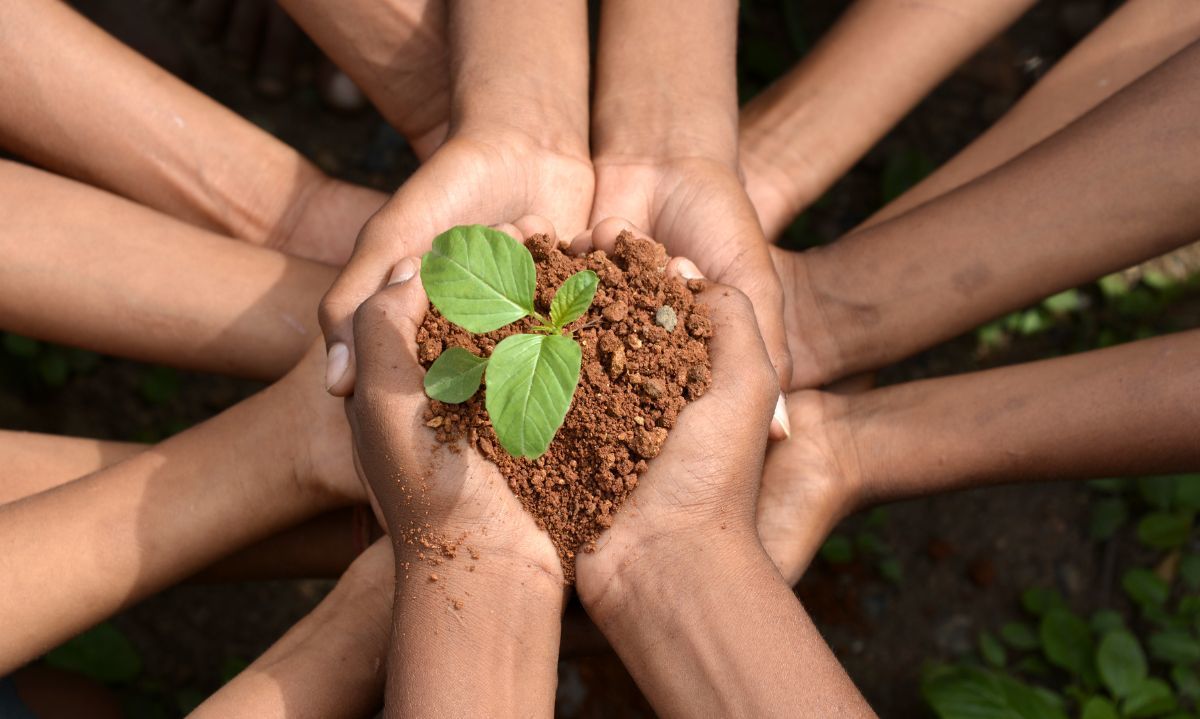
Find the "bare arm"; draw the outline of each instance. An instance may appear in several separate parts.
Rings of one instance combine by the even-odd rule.
[[[87,21],[64,3],[47,0],[13,0],[0,8],[0,99],[0,145],[50,169],[105,188],[208,229],[217,230],[237,238],[329,262],[344,262],[363,223],[382,204],[382,194],[331,180],[297,152],[146,60]]]
[[[342,408],[319,389],[319,356],[312,355],[288,378],[209,421],[97,473],[0,507],[0,569],[6,576],[5,592],[0,593],[0,616],[6,629],[0,642],[0,673],[9,671],[97,621],[170,584],[183,579],[226,554],[326,510],[361,500],[361,487],[353,475]]]
[[[1200,426],[1200,329],[1072,356],[957,376],[903,384],[847,398],[847,422],[862,462],[861,501],[870,503],[1001,482],[1083,478],[1192,471],[1200,465],[1200,444],[1196,440],[1196,427]]]
[[[354,562],[328,596],[251,665],[195,710],[191,716],[197,719],[220,718],[270,719],[300,716],[354,719],[367,716],[378,708],[384,687],[384,663],[387,653],[392,592],[394,586],[390,542],[379,541]]]
[[[741,114],[741,161],[748,190],[768,238],[776,237],[798,213],[841,177],[864,153],[947,75],[1034,4],[1035,0],[1006,0],[897,2],[893,0],[857,0],[822,39],[789,73],[745,106]]]
[[[892,362],[977,325],[997,315],[1164,252],[1200,236],[1200,217],[1194,212],[1200,169],[1190,158],[1200,150],[1200,130],[1192,120],[1200,104],[1200,87],[1193,79],[1200,62],[1200,44],[1193,44],[1071,125],[992,172],[892,220],[849,235],[833,245],[801,254],[776,254],[794,301],[788,330],[793,342],[808,346],[818,359],[798,374],[794,386],[809,386]]]
[[[316,305],[336,272],[329,267],[221,237],[104,192],[17,163],[0,161],[0,217],[0,302],[5,330],[96,351],[179,367],[273,380],[291,368],[317,336]]]
[[[869,218],[860,228],[888,220],[958,187],[996,168],[1060,130],[1200,37],[1200,4],[1189,0],[1163,0],[1123,3],[1113,14],[1052,68],[1015,106],[981,136],[931,175]]]

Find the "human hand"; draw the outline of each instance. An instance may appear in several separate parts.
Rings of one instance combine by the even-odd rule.
[[[773,444],[767,454],[757,506],[758,535],[765,549],[789,585],[797,583],[834,526],[859,506],[862,477],[846,398],[829,392],[804,390],[790,393],[787,404],[793,433],[787,440]]]
[[[353,432],[356,465],[371,491],[371,499],[393,539],[398,562],[414,562],[426,552],[454,554],[452,547],[465,543],[493,567],[498,563],[532,569],[562,584],[562,569],[550,538],[523,509],[496,465],[475,451],[456,451],[439,443],[422,418],[429,401],[422,382],[424,373],[417,354],[416,334],[430,305],[419,278],[420,258],[408,257],[397,264],[390,284],[361,305],[354,317],[358,382],[346,405]]]
[[[293,472],[297,482],[327,498],[330,505],[348,505],[367,501],[367,493],[355,472],[350,433],[342,403],[322,390],[320,382],[324,369],[322,344],[317,341],[291,371],[266,391],[273,404],[270,417],[280,425],[281,455],[294,463]]]
[[[592,617],[603,624],[605,612],[615,611],[630,574],[644,575],[687,556],[702,555],[707,558],[759,556],[766,562],[754,527],[755,501],[767,443],[768,427],[778,396],[778,383],[756,324],[753,308],[746,296],[731,287],[711,285],[697,299],[709,305],[715,330],[709,346],[713,380],[705,394],[684,409],[663,447],[616,516],[611,527],[598,540],[595,552],[577,554],[577,591]],[[667,271],[686,276],[692,268],[688,260],[674,258]]]

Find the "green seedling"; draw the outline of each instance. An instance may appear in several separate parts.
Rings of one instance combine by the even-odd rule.
[[[465,402],[485,383],[487,391],[485,405],[500,444],[513,456],[535,459],[544,453],[563,422],[580,377],[582,350],[566,326],[581,317],[592,304],[599,277],[590,270],[580,271],[566,280],[552,299],[549,319],[535,310],[536,275],[533,257],[525,247],[506,234],[480,225],[458,226],[438,236],[422,259],[421,279],[430,301],[447,320],[477,335],[490,332],[530,316],[537,322],[527,333],[509,336],[496,345],[489,358],[478,357],[461,348],[446,349],[429,369],[423,382],[428,396],[450,404]]]

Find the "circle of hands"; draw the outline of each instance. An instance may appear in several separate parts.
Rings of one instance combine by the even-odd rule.
[[[685,409],[662,450],[594,551],[578,556],[576,592],[602,630],[618,632],[644,574],[669,573],[695,555],[723,582],[767,569],[784,589],[797,582],[831,527],[864,502],[858,448],[846,421],[846,395],[818,389],[903,355],[860,364],[841,362],[804,254],[781,251],[768,243],[812,196],[761,170],[761,159],[741,152],[731,58],[690,58],[700,69],[674,68],[646,80],[641,56],[613,39],[657,20],[605,14],[590,100],[586,19],[579,8],[515,12],[494,8],[451,21],[440,2],[395,3],[413,10],[386,17],[296,0],[283,3],[352,76],[420,156],[423,164],[391,195],[327,177],[274,140],[136,57],[65,7],[14,15],[14,27],[56,26],[72,47],[124,69],[125,82],[139,83],[123,113],[168,109],[178,127],[219,141],[201,156],[179,149],[178,186],[147,182],[137,144],[84,165],[54,149],[54,137],[17,142],[20,155],[121,196],[8,161],[0,161],[13,209],[39,200],[67,211],[13,216],[61,245],[64,264],[91,262],[82,286],[26,272],[19,289],[89,323],[91,330],[23,315],[12,329],[142,359],[275,381],[269,389],[155,448],[109,447],[108,460],[62,464],[57,501],[77,501],[79,517],[106,500],[110,484],[155,500],[170,516],[137,516],[90,530],[108,549],[92,555],[116,585],[89,593],[88,613],[54,625],[30,615],[23,643],[0,659],[9,670],[123,606],[254,544],[293,533],[320,566],[343,566],[356,555],[336,589],[307,622],[320,621],[325,650],[362,658],[364,699],[348,684],[336,691],[341,707],[371,709],[382,673],[372,656],[414,667],[421,648],[396,655],[415,617],[446,632],[487,620],[453,594],[544,595],[554,622],[550,647],[525,645],[530,657],[554,660],[563,601],[562,572],[549,538],[523,510],[494,465],[470,450],[429,462],[434,433],[420,420],[426,401],[414,336],[429,303],[419,281],[419,259],[436,234],[458,224],[488,224],[518,239],[546,233],[572,252],[611,249],[623,229],[659,241],[674,259],[665,271],[709,280],[701,299],[713,310],[712,389]],[[398,539],[430,522],[440,534],[468,537],[478,561],[447,561],[434,572],[409,572],[424,549]],[[112,241],[135,266],[106,281],[106,244],[68,254],[64,238],[76,232]],[[313,643],[319,631],[302,623],[263,658],[279,661]],[[407,39],[399,49],[352,42],[368,20]],[[648,661],[635,643],[617,650],[637,677]],[[228,717],[236,700],[223,691],[200,708]],[[494,31],[506,22],[509,37],[543,37],[534,54]],[[726,17],[713,32],[728,53],[734,36]],[[240,156],[260,158],[256,174],[239,172]],[[151,140],[170,148],[191,138],[170,133]],[[212,184],[231,202],[187,190]],[[38,487],[19,505],[29,513],[43,498]],[[79,466],[88,476],[68,483]],[[664,83],[681,95],[662,97]]]

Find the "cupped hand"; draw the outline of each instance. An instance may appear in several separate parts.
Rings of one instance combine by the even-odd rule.
[[[533,566],[562,582],[562,567],[549,537],[524,510],[495,465],[478,453],[441,444],[422,418],[429,403],[423,385],[424,370],[418,361],[416,335],[429,305],[419,277],[420,259],[410,256],[397,263],[391,284],[367,299],[354,314],[358,381],[346,407],[353,433],[356,465],[372,493],[372,501],[393,539],[398,557],[411,557],[423,547],[464,543],[481,554],[494,554]]]
[[[326,386],[334,395],[345,396],[354,389],[356,368],[353,316],[360,303],[383,287],[399,259],[422,254],[437,234],[460,224],[494,224],[531,214],[545,217],[560,236],[571,237],[585,228],[592,199],[594,174],[587,156],[546,148],[513,131],[482,136],[477,134],[452,136],[396,193],[390,201],[363,227],[350,261],[323,299],[319,317],[328,349]]]
[[[758,502],[757,521],[759,539],[788,584],[797,583],[833,527],[857,508],[860,500],[861,472],[845,398],[828,392],[805,390],[791,393],[787,399],[793,435],[785,441],[773,444],[767,455]]]
[[[651,462],[633,494],[624,502],[611,527],[599,538],[595,552],[577,555],[577,591],[590,612],[618,582],[623,569],[679,548],[734,547],[739,551],[763,552],[755,531],[755,504],[768,438],[768,427],[778,398],[778,382],[756,324],[754,309],[746,296],[734,288],[712,284],[697,299],[709,306],[715,330],[709,347],[713,381],[708,391],[682,411],[660,454]],[[689,262],[676,257],[667,271],[687,270]]]
[[[594,226],[606,218],[621,217],[662,243],[672,255],[690,257],[705,274],[716,281],[736,287],[751,299],[760,329],[784,390],[789,386],[792,375],[792,360],[785,333],[783,289],[774,268],[756,213],[733,167],[722,162],[698,158],[660,160],[601,157],[595,159],[596,192],[591,217]]]

